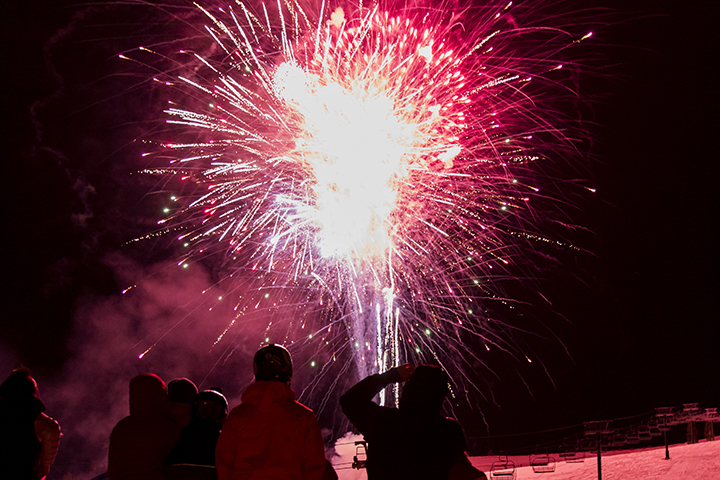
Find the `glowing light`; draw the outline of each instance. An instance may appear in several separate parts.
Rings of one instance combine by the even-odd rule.
[[[161,223],[168,232],[182,231],[183,246],[190,248],[179,265],[186,269],[193,253],[215,258],[244,294],[235,311],[255,308],[281,320],[267,330],[287,328],[281,338],[305,342],[305,324],[315,333],[334,321],[346,330],[342,340],[313,343],[329,345],[334,356],[353,344],[358,375],[364,375],[412,360],[446,359],[465,349],[466,337],[489,350],[485,340],[498,346],[506,341],[486,328],[491,317],[484,305],[506,298],[494,275],[504,279],[528,242],[552,242],[538,233],[541,216],[530,208],[531,195],[537,195],[545,206],[551,199],[532,186],[533,162],[546,159],[537,152],[565,141],[564,133],[553,128],[553,111],[541,109],[532,92],[544,99],[544,75],[560,68],[567,46],[589,38],[548,40],[558,29],[549,29],[527,48],[531,58],[517,56],[533,31],[519,28],[512,3],[487,8],[478,24],[443,11],[350,2],[346,9],[301,11],[295,2],[278,2],[273,8],[255,12],[244,3],[205,13],[215,45],[206,58],[190,51],[186,72],[166,81],[177,95],[166,109],[168,128],[179,134],[175,141],[162,138],[162,158],[173,157],[164,172],[187,182],[172,213]],[[270,295],[262,290],[272,288],[275,304],[264,309]],[[197,143],[183,143],[189,131],[198,138]],[[293,311],[276,307],[284,300]],[[573,246],[552,240],[559,248]]]

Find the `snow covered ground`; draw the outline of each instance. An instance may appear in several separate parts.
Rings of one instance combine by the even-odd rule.
[[[720,440],[707,442],[703,441],[696,444],[679,444],[670,446],[670,460],[665,460],[665,447],[660,447],[603,453],[602,460],[602,480],[720,480]],[[587,454],[582,462],[572,463],[566,462],[556,455],[550,454],[551,458],[556,461],[554,471],[547,473],[535,473],[530,465],[533,456],[515,456],[510,458],[516,466],[516,480],[594,480],[598,478],[597,460],[595,455]],[[349,468],[355,448],[350,436],[338,441],[336,449],[340,456],[333,459],[340,480],[363,480],[367,478],[365,471]],[[470,457],[473,465],[486,473],[488,479],[492,479],[490,471],[493,462],[497,461],[498,457]],[[513,480],[509,475],[503,480]]]

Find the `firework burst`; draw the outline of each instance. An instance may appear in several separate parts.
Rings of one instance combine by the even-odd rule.
[[[218,343],[245,321],[264,322],[268,325],[257,343],[272,341],[315,352],[307,364],[321,369],[309,387],[310,391],[330,371],[333,379],[353,365],[359,377],[405,362],[436,362],[455,372],[454,381],[462,385],[464,365],[482,363],[466,344],[502,349],[516,358],[530,359],[490,324],[489,303],[506,301],[498,281],[523,257],[522,244],[546,241],[573,248],[544,236],[533,200],[549,203],[532,180],[534,163],[546,161],[545,151],[568,149],[566,134],[556,127],[556,113],[545,107],[562,50],[588,37],[570,35],[556,29],[518,26],[513,3],[455,10],[377,2],[335,4],[321,3],[311,8],[280,1],[253,7],[242,2],[220,8],[197,6],[205,15],[207,36],[213,43],[201,52],[186,49],[174,55],[186,71],[171,78],[156,78],[176,92],[166,114],[171,128],[157,157],[171,159],[160,172],[179,180],[178,208],[159,223],[188,251],[178,263],[183,268],[202,258],[211,258],[223,273],[227,301],[235,302],[234,315]]]

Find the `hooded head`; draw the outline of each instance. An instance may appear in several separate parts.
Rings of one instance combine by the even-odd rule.
[[[25,370],[19,369],[12,372],[8,378],[0,385],[0,398],[8,400],[10,399],[21,400],[33,397],[39,397],[39,395],[36,381],[31,376],[29,372]]]
[[[270,380],[279,381],[289,385],[293,372],[292,360],[289,353],[284,347],[274,344],[270,344],[262,347],[254,356],[253,365],[256,381],[266,381]]]
[[[168,407],[168,402],[167,389],[165,384],[156,374],[146,373],[137,376],[130,381],[130,414],[143,414],[150,413],[163,415],[167,413]]]
[[[449,378],[445,372],[439,367],[431,365],[420,365],[415,370],[404,386],[403,390],[399,403],[399,408],[408,411],[415,411],[430,414],[436,414],[440,412],[444,399],[448,392],[448,384]]]
[[[168,396],[170,402],[184,403],[191,404],[198,392],[197,388],[193,382],[186,378],[179,378],[170,381],[167,386]]]

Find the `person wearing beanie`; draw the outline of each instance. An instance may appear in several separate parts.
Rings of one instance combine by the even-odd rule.
[[[320,429],[313,411],[296,401],[295,393],[290,386],[292,375],[292,361],[287,350],[278,345],[266,345],[257,352],[254,358],[255,382],[244,391],[241,404],[232,409],[222,429],[216,449],[216,465],[219,480],[271,479],[276,480],[321,480],[325,467],[324,445]]]
[[[40,399],[36,382],[25,369],[14,370],[0,386],[0,477],[17,480],[41,480],[46,477],[55,459],[59,447],[61,435],[59,424],[53,419],[45,414],[45,406]]]
[[[167,457],[179,438],[181,429],[180,425],[168,415],[168,398],[166,384],[156,375],[147,373],[135,377],[130,382],[129,397],[130,415],[122,419],[111,432],[108,459],[108,479],[113,480],[167,480],[168,474]]]
[[[215,450],[218,438],[228,411],[228,404],[226,398],[220,393],[213,390],[207,390],[197,394],[191,406],[189,424],[182,429],[180,439],[171,452],[168,461],[170,465],[170,480],[217,480],[217,471],[215,465]]]
[[[169,403],[169,413],[172,418],[179,423],[181,427],[187,426],[190,421],[190,409],[193,401],[198,392],[196,385],[190,380],[186,378],[178,378],[170,381],[167,386]]]
[[[466,442],[462,427],[454,420],[441,415],[442,406],[448,391],[449,378],[441,368],[429,365],[414,366],[408,363],[391,369],[385,373],[372,375],[362,380],[345,393],[340,400],[343,412],[367,441],[367,468],[368,480],[446,480],[455,465],[464,463],[467,459],[464,453]],[[371,400],[388,385],[405,381],[398,408],[381,406]],[[481,471],[477,478],[484,478]]]

